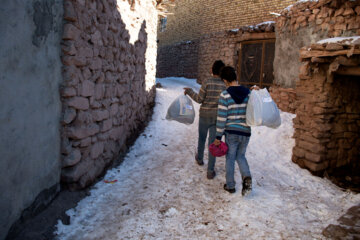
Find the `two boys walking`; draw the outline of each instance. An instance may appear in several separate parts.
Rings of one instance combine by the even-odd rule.
[[[208,144],[213,143],[218,146],[223,135],[225,135],[225,141],[229,148],[226,157],[226,183],[223,188],[230,193],[235,193],[235,182],[234,177],[235,161],[238,163],[243,182],[242,195],[245,195],[251,192],[252,186],[251,173],[245,155],[246,150],[251,134],[251,129],[246,123],[246,108],[250,92],[248,88],[239,85],[236,79],[236,74],[234,68],[227,66],[220,60],[214,62],[212,69],[213,77],[203,82],[198,94],[194,92],[191,88],[185,88],[184,93],[188,95],[195,101],[201,104],[199,118],[199,135],[197,153],[195,157],[196,162],[200,165],[204,165],[203,158],[207,133],[209,132]],[[209,152],[209,157],[207,173],[207,178],[212,179],[216,176],[215,167],[216,158]]]

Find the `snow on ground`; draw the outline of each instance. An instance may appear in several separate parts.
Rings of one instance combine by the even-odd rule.
[[[327,180],[313,176],[307,171],[299,167],[291,161],[291,153],[294,143],[292,121],[295,115],[287,113],[281,113],[283,124],[276,130],[264,127],[254,127],[246,155],[253,175],[253,192],[247,197],[241,197],[241,180],[239,172],[236,171],[237,191],[234,195],[222,190],[225,179],[225,157],[218,158],[216,165],[217,177],[212,180],[206,179],[206,166],[199,166],[195,164],[194,158],[197,141],[197,129],[198,115],[193,125],[184,125],[174,121],[165,120],[167,109],[171,102],[182,93],[182,88],[186,86],[200,89],[194,80],[179,78],[157,79],[164,87],[157,90],[156,105],[153,118],[142,136],[140,136],[120,166],[109,171],[103,179],[108,181],[117,180],[113,185],[102,181],[96,184],[91,191],[91,195],[79,202],[77,207],[68,211],[71,218],[71,225],[57,224],[57,233],[59,239],[193,239],[322,239],[321,231],[330,223],[334,223],[350,207],[360,202],[360,195],[343,191]],[[195,104],[196,112],[200,105]]]

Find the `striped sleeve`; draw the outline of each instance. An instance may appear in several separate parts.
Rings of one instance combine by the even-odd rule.
[[[228,111],[228,103],[224,93],[223,91],[220,95],[220,96],[218,104],[217,118],[216,131],[216,138],[220,140],[224,133],[227,119]]]
[[[205,80],[204,83],[202,85],[198,94],[191,89],[188,94],[194,101],[200,104],[202,104],[206,96],[207,84]]]

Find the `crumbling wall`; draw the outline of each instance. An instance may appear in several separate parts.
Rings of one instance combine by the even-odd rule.
[[[314,44],[305,48],[300,51],[302,66],[300,69],[299,80],[296,87],[297,101],[296,118],[294,118],[294,129],[295,147],[294,145],[292,160],[301,166],[308,169],[315,174],[322,175],[325,171],[330,172],[339,167],[347,165],[354,169],[359,169],[360,129],[360,108],[359,104],[360,96],[359,92],[360,86],[359,77],[360,55],[359,45],[355,45],[343,43],[326,43],[322,44]]]
[[[0,152],[1,156],[0,165],[0,239],[4,239],[11,226],[16,220],[30,217],[50,202],[59,190],[60,170],[60,125],[61,103],[59,93],[59,86],[62,82],[60,53],[61,53],[60,43],[62,31],[63,0],[22,0],[16,1],[6,0],[1,2],[0,13],[0,141]]]
[[[76,1],[64,0],[64,16],[65,22],[62,47],[63,54],[62,59],[64,66],[63,72],[64,80],[61,93],[63,103],[62,136],[62,162],[61,181],[72,189],[85,187],[91,183],[118,157],[120,152],[125,151],[127,140],[134,136],[148,120],[152,113],[152,107],[154,103],[155,91],[154,86],[155,82],[156,58],[157,48],[156,44],[157,14],[154,1],[135,1],[132,7],[126,1],[106,0]]]
[[[298,79],[300,65],[299,58],[299,49],[304,46],[308,46],[322,39],[330,37],[351,36],[360,35],[360,1],[332,0],[322,0],[318,1],[309,1],[296,3],[280,12],[281,16],[276,19],[276,45],[274,65],[275,83],[283,87],[290,88],[294,88]]]

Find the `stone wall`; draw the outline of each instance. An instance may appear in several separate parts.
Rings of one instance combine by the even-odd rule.
[[[322,175],[325,171],[330,172],[339,167],[347,165],[352,169],[360,169],[360,139],[360,92],[359,94],[360,84],[359,80],[360,74],[360,45],[347,44],[343,45],[336,43],[325,44],[314,44],[301,50],[302,66],[296,88],[297,100],[296,118],[294,120],[294,132],[295,143],[292,160],[301,166],[306,168],[315,174]]]
[[[296,107],[296,102],[297,100],[296,93],[295,89],[291,88],[285,88],[278,86],[274,85],[270,87],[269,92],[271,96],[276,103],[279,109],[286,112],[295,113]]]
[[[166,46],[158,48],[157,69],[156,76],[161,78],[170,76],[177,77],[196,78],[198,70],[198,55],[199,41],[188,41],[186,42],[182,42],[172,46]]]
[[[63,54],[62,59],[64,66],[63,72],[64,82],[61,92],[63,105],[62,134],[62,162],[61,181],[71,189],[83,188],[93,182],[126,148],[126,141],[135,135],[147,121],[151,115],[154,102],[155,92],[154,86],[155,80],[157,46],[156,44],[157,14],[154,1],[135,1],[131,8],[127,1],[106,0],[102,1],[96,0],[87,1],[81,0],[72,1],[64,0],[64,18],[65,22],[62,47]]]
[[[163,32],[158,31],[159,47],[173,45],[179,42],[198,39],[204,35],[241,27],[241,26],[252,25],[262,22],[274,20],[274,15],[269,14],[272,12],[278,12],[289,5],[296,2],[296,0],[273,0],[270,5],[267,0],[258,0],[254,1],[242,0],[223,1],[213,0],[176,0],[174,7],[167,9],[174,15],[168,15],[167,20],[166,30]]]
[[[298,79],[298,72],[300,65],[298,58],[299,49],[304,46],[309,46],[313,43],[325,38],[331,37],[360,35],[360,0],[353,1],[339,0],[320,0],[318,1],[309,1],[296,3],[280,12],[281,16],[276,19],[276,45],[274,65],[275,83],[283,87],[294,88]]]
[[[60,53],[61,53],[60,43],[62,31],[63,0],[5,0],[1,1],[0,14],[0,104],[0,152],[1,156],[0,165],[0,239],[4,239],[11,226],[16,220],[30,217],[50,202],[59,190],[60,169],[60,125],[61,103],[59,93],[59,86],[62,82]]]

